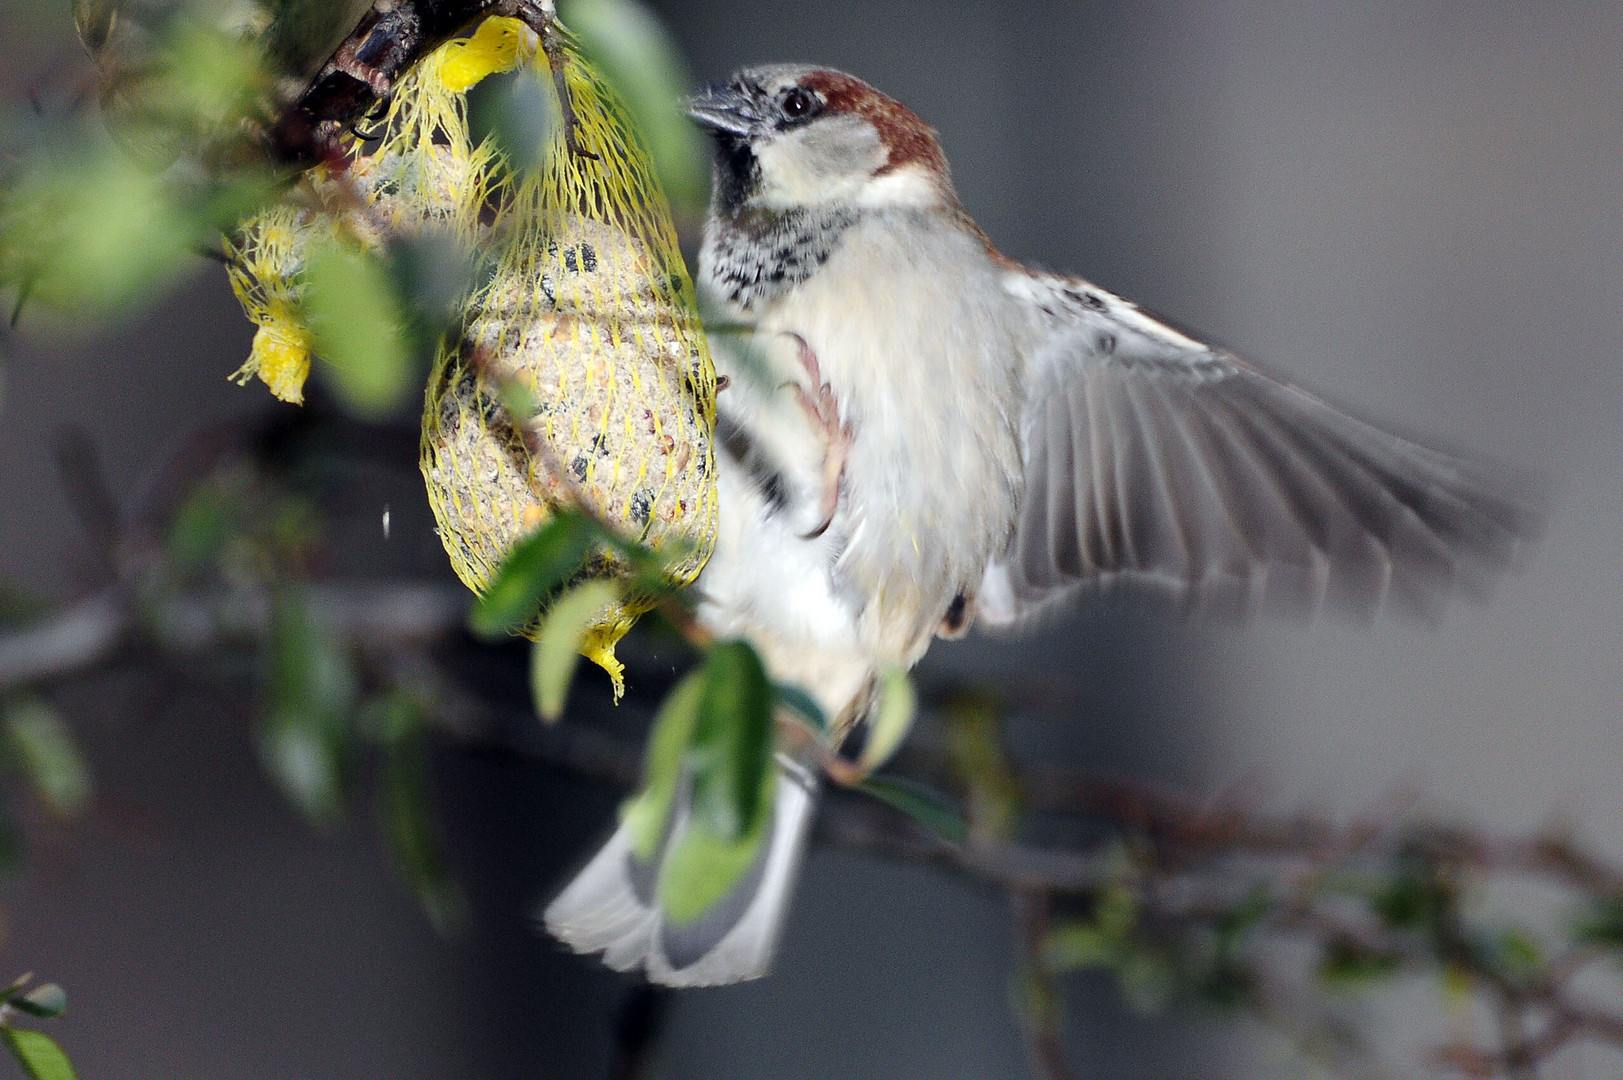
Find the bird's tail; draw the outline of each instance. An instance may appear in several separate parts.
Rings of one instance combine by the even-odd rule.
[[[763,976],[769,969],[783,925],[815,805],[816,775],[780,753],[769,838],[761,846],[751,866],[729,892],[697,921],[677,924],[666,918],[657,896],[665,856],[675,848],[688,824],[684,808],[678,808],[668,835],[650,861],[636,856],[628,828],[623,824],[602,849],[546,909],[542,917],[547,931],[581,954],[602,952],[605,963],[619,971],[643,968],[651,981],[672,986],[705,986],[743,981]]]

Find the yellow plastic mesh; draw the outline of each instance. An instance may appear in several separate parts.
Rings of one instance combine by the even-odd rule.
[[[382,141],[355,147],[351,169],[311,176],[312,205],[274,210],[246,226],[235,248],[234,286],[260,332],[239,380],[257,374],[284,397],[301,348],[307,371],[309,337],[298,317],[298,273],[309,246],[338,231],[371,247],[427,227],[445,231],[470,252],[496,252],[493,269],[467,300],[459,324],[440,348],[428,379],[420,461],[442,540],[459,578],[481,593],[514,543],[548,519],[555,508],[579,502],[624,535],[678,555],[669,573],[676,584],[690,584],[710,556],[717,522],[713,445],[716,381],[689,278],[651,158],[617,95],[561,28],[550,45],[561,66],[576,124],[571,148],[546,55],[519,21],[493,17],[469,40],[449,43],[403,79],[382,122]],[[536,80],[550,103],[553,123],[538,163],[523,172],[511,171],[489,144],[471,146],[463,93],[485,75],[517,67]],[[630,595],[601,611],[580,650],[610,673],[619,694],[623,678],[613,647],[654,597]],[[623,568],[605,551],[587,569],[591,575],[618,575]],[[515,400],[534,406],[514,415]]]
[[[393,240],[435,231],[469,252],[479,249],[487,231],[480,221],[491,180],[493,155],[488,147],[471,145],[462,94],[486,75],[515,67],[527,49],[534,51],[534,34],[515,19],[492,19],[481,25],[472,38],[450,42],[427,57],[401,80],[381,121],[369,134],[384,136],[374,147],[351,135],[345,166],[337,171],[321,165],[310,170],[287,199],[240,225],[236,236],[227,240],[230,282],[249,319],[259,327],[249,358],[231,377],[241,385],[256,375],[282,400],[301,404],[310,367],[311,338],[300,309],[304,265],[317,246],[343,239],[378,252]]]

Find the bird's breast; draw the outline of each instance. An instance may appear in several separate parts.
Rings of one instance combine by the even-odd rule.
[[[916,659],[956,597],[977,586],[988,561],[1002,550],[1013,525],[1020,486],[1014,313],[980,244],[956,229],[876,215],[851,225],[823,267],[762,311],[755,337],[774,351],[774,363],[815,393],[806,365],[792,362],[786,351],[805,342],[850,434],[839,504],[831,531],[838,543],[832,569],[840,589],[860,609],[861,634],[884,656],[902,663]]]

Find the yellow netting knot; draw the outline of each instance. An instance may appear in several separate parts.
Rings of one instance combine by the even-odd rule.
[[[311,362],[309,333],[301,325],[286,314],[279,316],[269,316],[256,332],[248,359],[231,377],[241,386],[251,377],[257,375],[277,399],[296,404],[303,404],[303,386],[309,374]]]
[[[486,19],[471,38],[450,42],[439,54],[439,84],[450,94],[463,94],[487,76],[513,70],[523,60],[534,54],[538,44],[536,35],[521,21],[514,18],[499,17]]]

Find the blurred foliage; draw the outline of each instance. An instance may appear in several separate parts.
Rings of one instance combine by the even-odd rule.
[[[414,397],[422,382],[418,377],[415,387],[405,331],[405,314],[386,265],[379,258],[363,250],[334,243],[311,252],[305,268],[304,310],[316,354],[329,361],[328,374],[342,401],[360,417],[381,417],[392,413]]]
[[[559,14],[626,101],[632,121],[648,144],[663,188],[679,223],[691,226],[699,222],[709,195],[709,153],[702,134],[687,118],[682,101],[694,82],[685,62],[670,35],[649,9],[634,0],[561,0]]]
[[[25,698],[9,702],[0,708],[0,723],[5,739],[5,760],[12,770],[19,772],[45,805],[64,818],[75,817],[84,811],[91,798],[91,783],[88,770],[67,727],[58,713],[41,700]]]
[[[588,631],[600,612],[615,603],[618,597],[618,589],[614,582],[599,579],[582,582],[551,604],[545,616],[533,647],[531,670],[532,692],[537,711],[543,720],[551,723],[561,718],[570,683],[580,658],[580,649]]]
[[[1057,799],[1003,748],[1004,711],[985,696],[955,693],[939,710],[946,752],[923,776],[873,773],[901,749],[920,704],[905,672],[886,670],[858,760],[840,758],[832,723],[805,688],[774,685],[748,642],[710,640],[669,572],[680,545],[652,552],[583,510],[562,510],[513,547],[469,615],[469,629],[488,639],[539,626],[529,675],[537,713],[550,720],[563,715],[585,629],[598,611],[631,593],[653,597],[655,618],[687,639],[698,659],[661,704],[648,740],[640,787],[621,807],[639,857],[664,857],[660,897],[676,922],[697,919],[738,880],[756,854],[772,816],[777,753],[804,755],[833,779],[892,807],[922,830],[924,853],[1008,890],[1033,912],[1016,1001],[1032,1032],[1053,1034],[1064,1005],[1057,979],[1079,971],[1107,972],[1137,1009],[1189,1000],[1274,1021],[1316,1048],[1349,1044],[1335,1006],[1350,996],[1417,977],[1563,1034],[1545,1054],[1581,1037],[1616,1041],[1623,1022],[1576,1005],[1566,989],[1579,971],[1623,971],[1623,879],[1555,839],[1504,852],[1457,832],[1418,824],[1333,832],[1100,795],[1080,783]],[[17,316],[49,315],[48,328],[122,320],[169,289],[245,220],[310,187],[266,153],[263,132],[365,4],[80,0],[76,15],[101,73],[99,117],[56,104],[0,116],[0,284]],[[134,595],[144,642],[184,653],[205,642],[228,679],[236,657],[256,688],[258,744],[267,772],[303,818],[334,829],[369,795],[383,841],[434,926],[452,931],[467,912],[435,821],[429,749],[451,710],[446,683],[427,656],[334,624],[315,601],[323,512],[248,455],[194,477],[158,519],[151,547],[121,553],[119,588]],[[293,305],[309,340],[266,341],[307,365],[312,350],[341,407],[362,418],[387,416],[420,391],[425,366],[469,291],[490,272],[477,255],[425,228],[369,244],[335,229],[297,252],[299,286],[271,299]],[[680,216],[694,221],[706,195],[703,146],[677,105],[688,76],[659,25],[631,0],[571,0],[562,14],[625,98]],[[53,820],[82,815],[92,803],[92,778],[46,685],[0,686],[0,761],[15,798],[0,801],[0,866],[15,863],[31,807]],[[493,77],[471,97],[472,125],[521,173],[544,133],[534,80]],[[50,1037],[12,1024],[20,1015],[49,1021],[66,1007],[60,989],[18,982],[0,993],[0,1036],[30,1078],[72,1078],[71,1065]],[[1482,900],[1482,880],[1512,872],[1557,882],[1573,900],[1565,926],[1532,928],[1494,914]],[[1527,1075],[1536,1048],[1513,1030],[1495,1046],[1455,1045],[1450,1060],[1470,1075]],[[1036,848],[1028,838],[1056,816],[1107,827],[1070,847]],[[49,612],[0,591],[0,625],[28,628]],[[530,416],[537,406],[521,385],[501,387],[502,408]],[[610,555],[627,571],[614,580],[583,580],[589,562]]]
[[[33,976],[25,974],[0,992],[0,1039],[29,1080],[74,1080],[75,1073],[67,1055],[51,1037],[39,1031],[14,1026],[19,1014],[38,1020],[52,1020],[61,1016],[67,1008],[66,994],[59,986],[49,983],[26,989]]]
[[[304,817],[317,827],[330,827],[338,821],[353,789],[353,719],[358,692],[356,675],[342,646],[328,630],[310,617],[305,597],[296,586],[284,585],[272,593],[271,620],[262,698],[266,702],[258,737],[265,766]]]

